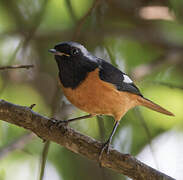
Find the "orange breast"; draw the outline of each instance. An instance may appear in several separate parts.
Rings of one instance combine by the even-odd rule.
[[[86,79],[75,89],[68,88],[64,88],[62,84],[61,84],[64,94],[71,103],[80,109],[84,111],[94,115],[101,114],[110,115],[114,116],[115,120],[120,120],[123,115],[131,108],[137,105],[138,105],[137,96],[137,95],[130,93],[126,92],[118,91],[113,84],[105,82],[99,78],[99,70],[97,67],[97,69],[89,73]]]

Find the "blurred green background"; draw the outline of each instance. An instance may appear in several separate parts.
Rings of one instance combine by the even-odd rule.
[[[48,49],[53,48],[56,43],[73,40],[82,44],[90,51],[97,56],[107,60],[130,75],[140,89],[143,95],[166,108],[175,114],[175,117],[169,117],[141,107],[129,111],[122,120],[113,140],[113,146],[121,152],[128,153],[138,157],[144,161],[177,179],[181,180],[183,169],[181,150],[183,151],[183,106],[183,10],[183,0],[135,0],[131,1],[121,0],[42,0],[10,0],[6,1],[0,0],[0,66],[20,64],[33,64],[34,68],[30,69],[0,70],[0,98],[18,104],[28,106],[35,104],[34,111],[46,116],[61,119],[67,119],[85,114],[72,106],[63,96],[62,92],[58,88],[57,74],[58,72],[56,64],[52,55],[48,53]],[[40,138],[19,127],[0,121],[0,180],[35,180],[39,179],[44,144]],[[43,179],[66,180],[91,180],[95,179],[106,180],[122,180],[127,178],[110,170],[100,168],[97,164],[71,152],[55,143],[51,143],[48,154],[45,172]],[[109,117],[98,117],[73,123],[69,125],[82,133],[103,141],[109,136],[113,126],[113,119]],[[149,147],[155,165],[151,164],[143,149]],[[173,137],[172,144],[165,145]],[[163,136],[162,141],[156,139]],[[174,172],[169,170],[174,166]],[[174,147],[175,151],[169,151]],[[179,149],[179,153],[175,150]]]

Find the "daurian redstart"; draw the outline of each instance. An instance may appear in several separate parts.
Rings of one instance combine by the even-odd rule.
[[[109,63],[104,60],[97,57],[88,52],[86,48],[80,44],[75,42],[64,42],[56,45],[53,49],[48,50],[54,54],[58,66],[59,72],[59,78],[62,90],[64,94],[71,103],[80,109],[84,111],[89,113],[89,115],[69,120],[66,122],[70,122],[75,120],[87,118],[98,115],[108,115],[113,116],[115,120],[115,124],[113,128],[112,132],[108,140],[104,143],[100,153],[100,158],[105,148],[108,152],[109,145],[115,132],[120,120],[128,110],[134,107],[139,105],[144,106],[158,112],[171,116],[173,116],[173,114],[167,110],[147,99],[143,96],[128,75],[124,73]]]

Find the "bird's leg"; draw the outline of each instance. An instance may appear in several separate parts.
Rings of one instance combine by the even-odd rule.
[[[117,120],[114,126],[111,134],[108,140],[104,143],[103,143],[99,156],[99,165],[102,166],[101,162],[102,160],[102,156],[105,150],[106,150],[107,154],[109,153],[109,147],[112,140],[112,138],[119,124],[119,120],[118,122]]]
[[[90,114],[88,115],[87,115],[75,118],[67,120],[57,120],[56,123],[58,126],[64,125],[62,124],[68,125],[68,123],[78,120],[90,118],[94,115]]]

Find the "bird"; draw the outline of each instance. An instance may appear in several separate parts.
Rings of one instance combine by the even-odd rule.
[[[80,117],[78,117],[65,121],[67,123],[77,120],[84,119],[99,115],[108,115],[113,117],[115,122],[111,133],[107,141],[102,144],[101,150],[99,154],[99,161],[101,161],[103,152],[106,150],[108,154],[113,135],[114,135],[120,121],[127,111],[137,106],[144,106],[155,111],[171,116],[174,116],[174,114],[148,99],[143,96],[140,91],[129,76],[108,62],[103,59],[97,57],[92,54],[82,45],[76,42],[67,41],[56,44],[53,49],[49,49],[49,52],[53,53],[58,67],[58,73],[60,85],[63,92],[67,99],[75,106],[81,110],[90,114]]]

